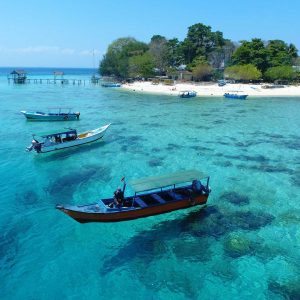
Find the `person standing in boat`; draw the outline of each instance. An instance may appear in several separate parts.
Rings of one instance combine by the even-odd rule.
[[[125,183],[123,183],[123,188],[122,190],[119,186],[115,192],[114,190],[114,201],[109,205],[111,209],[112,208],[114,207],[118,208],[122,207],[124,203],[124,194],[126,186],[125,179],[125,177],[124,177],[120,180]]]
[[[114,193],[114,207],[115,207],[119,208],[123,206],[124,196],[124,194],[122,190],[120,189],[122,188],[118,188]]]

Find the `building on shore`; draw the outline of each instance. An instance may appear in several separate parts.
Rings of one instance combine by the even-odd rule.
[[[178,81],[191,81],[193,80],[193,76],[192,72],[185,70],[174,70],[169,73],[167,73],[167,76],[171,79]]]

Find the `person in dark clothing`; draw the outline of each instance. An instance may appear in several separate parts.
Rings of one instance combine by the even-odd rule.
[[[119,187],[114,193],[114,201],[108,206],[111,208],[119,208],[123,206],[124,198],[124,193]]]

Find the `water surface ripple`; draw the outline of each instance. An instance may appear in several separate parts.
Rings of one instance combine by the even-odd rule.
[[[166,96],[143,95],[135,93],[92,86],[31,84],[22,86],[8,85],[4,77],[0,77],[0,132],[1,136],[0,155],[1,170],[0,251],[0,262],[1,299],[121,299],[177,299],[300,299],[300,195],[300,98],[250,98],[246,101],[232,101],[219,98],[198,98],[187,100]],[[191,168],[199,169],[210,174],[212,191],[207,208],[201,211],[193,209],[118,224],[79,224],[54,209],[56,203],[86,203],[111,195],[124,174],[128,179]],[[109,122],[113,123],[103,141],[81,147],[42,156],[27,153],[23,150],[30,142],[32,133],[60,129],[69,126],[82,130],[95,128]],[[42,110],[52,106],[72,107],[81,113],[81,121],[69,123],[28,123],[18,111],[33,109]]]

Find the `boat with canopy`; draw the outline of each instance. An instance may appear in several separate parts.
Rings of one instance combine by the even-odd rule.
[[[38,111],[34,112],[26,111],[21,111],[21,113],[25,116],[27,120],[34,121],[70,121],[79,120],[80,114],[80,112],[71,112],[72,108],[48,108],[48,112],[42,112]]]
[[[111,124],[108,124],[96,129],[87,131],[82,133],[78,134],[76,129],[70,129],[53,133],[41,133],[43,134],[33,135],[33,139],[31,145],[27,147],[27,151],[31,151],[33,150],[39,153],[44,153],[53,151],[72,147],[77,146],[95,141],[101,139],[104,135],[107,129]],[[39,142],[36,138],[36,136],[42,137],[43,141]]]
[[[138,179],[129,181],[129,183],[134,192],[133,195],[126,197],[124,196],[126,185],[124,177],[123,180],[123,189],[117,189],[114,193],[114,197],[105,199],[101,199],[95,203],[83,205],[56,205],[56,209],[60,210],[72,218],[81,223],[94,222],[115,222],[136,219],[155,215],[206,204],[208,197],[211,191],[209,185],[209,176],[197,170],[188,170],[169,174]]]
[[[188,91],[182,91],[179,93],[179,97],[182,98],[189,98],[196,97],[197,93],[196,91],[192,91],[186,90]]]

